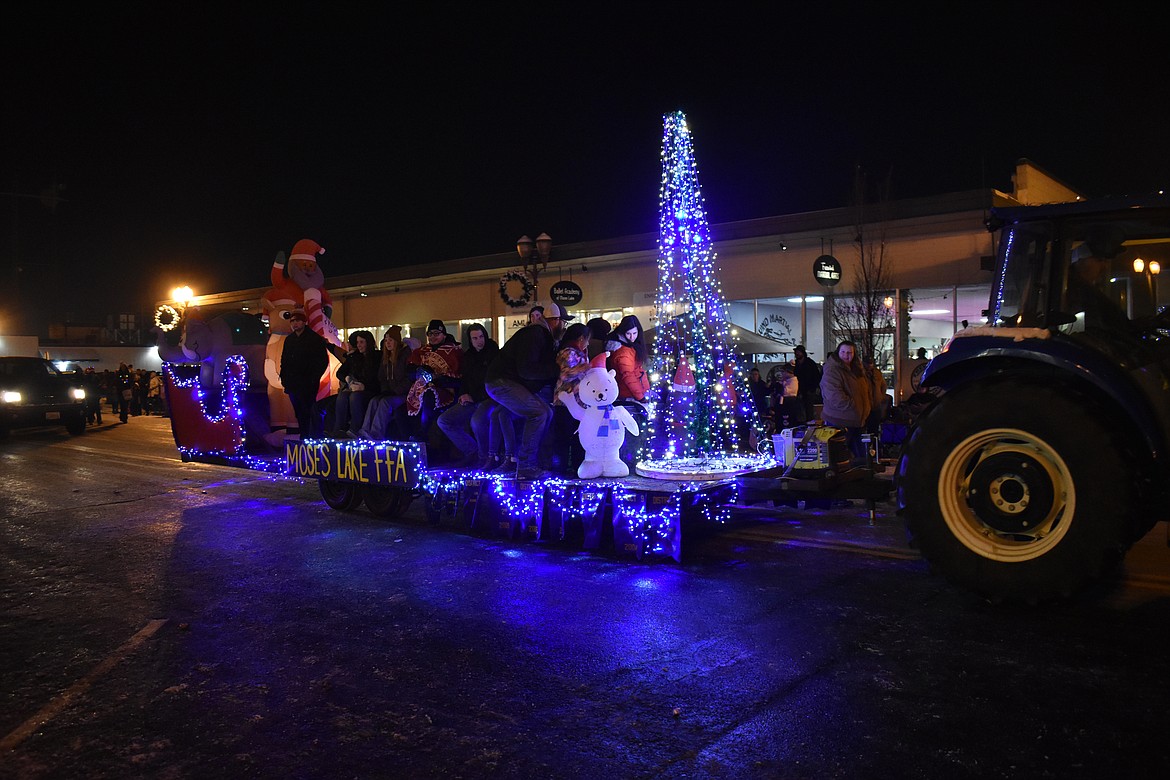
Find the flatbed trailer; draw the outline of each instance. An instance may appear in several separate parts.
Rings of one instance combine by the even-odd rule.
[[[429,466],[426,444],[410,441],[318,438],[285,440],[282,451],[259,451],[244,425],[248,415],[246,371],[242,361],[229,361],[219,393],[207,393],[199,385],[197,367],[164,363],[164,381],[176,444],[184,461],[234,466],[301,480],[315,480],[326,504],[339,511],[356,511],[363,505],[375,516],[391,518],[403,515],[415,500],[423,501],[426,518],[434,525],[453,525],[504,538],[568,544],[584,550],[609,550],[641,560],[646,555],[663,555],[682,561],[684,527],[718,528],[730,522],[736,507],[765,500],[782,503],[784,498],[798,496],[808,499],[866,498],[873,501],[890,493],[891,483],[860,472],[833,483],[783,479],[778,468],[699,482],[639,477],[584,479],[553,477],[530,481],[470,470]]]

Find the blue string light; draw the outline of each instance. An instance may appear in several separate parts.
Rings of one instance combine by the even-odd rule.
[[[163,369],[166,373],[172,387],[194,393],[201,415],[207,423],[217,424],[226,420],[243,421],[243,411],[241,397],[248,384],[248,372],[246,360],[241,355],[234,355],[227,358],[221,376],[220,411],[217,415],[210,412],[207,403],[208,397],[200,383],[198,374],[187,377],[181,377],[176,374],[173,363],[164,363]]]
[[[657,310],[657,333],[653,371],[657,414],[650,419],[641,458],[666,459],[708,457],[715,453],[743,454],[736,424],[737,413],[748,421],[762,440],[764,430],[747,386],[747,378],[735,355],[727,305],[716,272],[716,255],[712,245],[690,130],[682,111],[665,115],[661,154],[662,174],[660,187]],[[694,377],[694,391],[674,388],[675,376],[685,358]]]
[[[678,536],[684,505],[693,508],[708,522],[725,523],[731,517],[728,509],[715,503],[710,483],[694,482],[675,483],[675,489],[661,507],[649,508],[650,496],[660,492],[632,489],[620,480],[581,481],[557,477],[522,482],[501,475],[454,469],[426,469],[425,448],[421,443],[359,439],[346,441],[307,439],[307,446],[326,442],[356,460],[359,453],[367,453],[371,447],[395,448],[411,452],[418,467],[416,483],[405,487],[434,495],[460,495],[471,482],[488,483],[500,508],[511,518],[539,518],[546,510],[559,512],[565,521],[593,519],[608,503],[624,524],[624,530],[636,546],[645,553],[671,554]],[[243,449],[243,394],[247,386],[247,365],[241,356],[232,356],[225,365],[218,412],[211,411],[210,398],[200,385],[198,376],[179,376],[172,364],[162,366],[171,389],[191,393],[203,420],[212,425],[228,422],[238,429],[240,444],[229,451],[177,446],[184,460],[212,460],[257,471],[275,478],[283,476],[304,481],[296,475],[289,475],[284,456],[261,456],[248,453]]]

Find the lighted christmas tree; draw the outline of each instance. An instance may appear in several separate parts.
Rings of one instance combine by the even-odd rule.
[[[719,282],[690,131],[682,111],[664,116],[659,218],[660,230],[656,304],[658,317],[654,351],[657,409],[650,427],[648,460],[702,459],[745,452],[742,436],[746,426],[760,426],[732,340],[727,308]]]

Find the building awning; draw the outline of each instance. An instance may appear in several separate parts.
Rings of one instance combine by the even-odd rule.
[[[43,347],[40,352],[47,359],[56,363],[61,362],[70,363],[79,362],[98,362],[102,359],[95,349],[87,347],[55,346],[51,347]]]
[[[743,328],[738,328],[738,335],[734,338],[738,346],[737,352],[743,356],[762,355],[786,355],[794,350],[794,345],[783,343]],[[657,335],[657,327],[648,329],[644,333],[644,338],[648,346],[653,344]]]

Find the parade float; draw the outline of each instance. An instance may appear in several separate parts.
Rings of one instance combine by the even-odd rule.
[[[351,512],[363,505],[376,516],[398,517],[417,499],[432,523],[453,522],[478,531],[507,537],[570,543],[587,550],[610,549],[639,558],[656,553],[681,560],[684,527],[695,523],[709,528],[726,523],[745,492],[778,504],[796,496],[792,489],[817,491],[817,483],[800,484],[775,457],[751,400],[719,284],[689,128],[681,111],[664,117],[660,202],[659,279],[656,301],[658,334],[650,355],[652,386],[641,427],[626,411],[584,410],[584,404],[573,404],[586,456],[575,477],[559,476],[530,481],[503,475],[429,466],[424,442],[314,438],[299,431],[279,379],[281,347],[292,311],[305,311],[310,327],[333,344],[340,344],[317,256],[325,250],[307,238],[296,243],[287,263],[281,253],[271,269],[272,287],[261,297],[266,335],[240,323],[205,322],[167,307],[158,316],[168,326],[158,341],[175,442],[184,460],[237,466],[290,478],[317,481],[323,500],[334,509]],[[333,363],[320,381],[319,401],[337,392]],[[590,380],[600,389],[612,383],[612,373],[594,366]],[[187,343],[197,333],[220,334],[197,345]],[[637,443],[622,448],[627,431]]]

